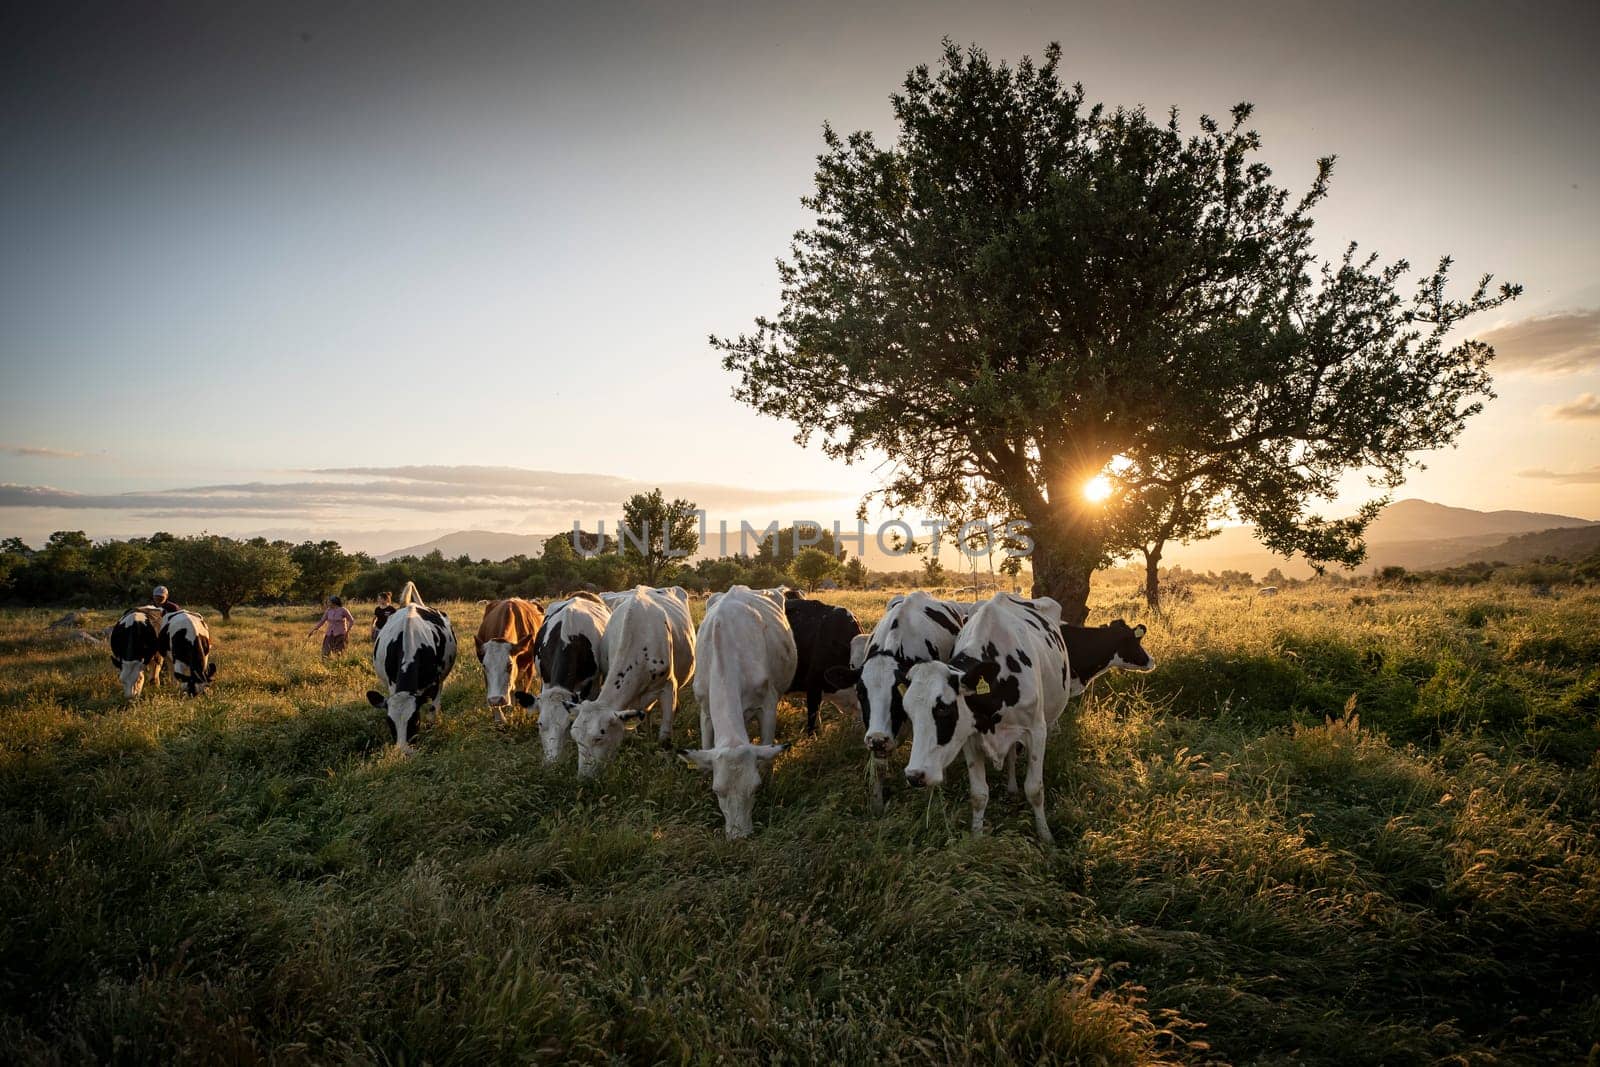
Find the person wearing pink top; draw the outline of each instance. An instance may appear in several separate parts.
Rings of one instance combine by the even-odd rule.
[[[326,626],[327,630],[322,643],[322,657],[327,657],[344,652],[347,645],[348,635],[355,623],[354,617],[342,604],[341,597],[333,596],[329,601],[330,605],[307,636],[314,636],[318,630]]]

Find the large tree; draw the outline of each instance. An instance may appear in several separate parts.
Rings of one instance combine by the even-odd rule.
[[[655,586],[676,566],[676,560],[690,555],[699,547],[696,505],[684,499],[666,500],[657,487],[650,493],[635,494],[624,503],[618,534],[622,558],[635,569],[644,584]]]
[[[916,67],[892,100],[899,138],[884,147],[867,131],[841,136],[825,126],[813,193],[801,201],[816,216],[779,265],[782,308],[747,335],[713,342],[740,380],[734,395],[765,413],[794,420],[802,445],[817,437],[826,453],[849,461],[887,455],[894,465],[880,492],[884,504],[951,515],[966,507],[974,484],[982,511],[1026,519],[1032,526],[1034,593],[1061,599],[1069,620],[1083,619],[1091,573],[1126,536],[1082,488],[1118,460],[1117,491],[1128,501],[1207,479],[1224,486],[1237,517],[1253,522],[1267,546],[1320,562],[1359,562],[1367,510],[1348,520],[1326,521],[1315,512],[1351,469],[1366,469],[1381,488],[1398,486],[1419,451],[1451,443],[1490,392],[1488,345],[1446,337],[1465,317],[1517,295],[1510,285],[1491,293],[1487,275],[1463,299],[1447,296],[1448,259],[1401,295],[1409,267],[1348,251],[1327,263],[1313,251],[1311,210],[1327,195],[1332,159],[1320,160],[1308,190],[1296,199],[1273,183],[1243,103],[1222,123],[1202,115],[1196,133],[1184,135],[1176,112],[1158,123],[1139,110],[1089,106],[1081,87],[1062,84],[1057,45],[1013,68],[947,43],[939,70]]]

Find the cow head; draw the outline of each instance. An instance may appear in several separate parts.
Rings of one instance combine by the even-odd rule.
[[[968,706],[968,700],[988,701],[999,676],[999,665],[992,662],[978,662],[965,668],[936,662],[914,665],[909,672],[904,704],[912,729],[912,747],[905,772],[908,782],[915,786],[940,786],[947,768],[979,725],[975,716],[975,709]]]
[[[679,750],[679,755],[687,765],[712,775],[712,787],[724,816],[726,836],[731,840],[749,836],[753,830],[753,805],[755,793],[761,782],[761,770],[786,749],[785,745],[754,745],[746,743],[728,747],[721,747],[705,750]]]
[[[370,704],[386,713],[385,720],[396,750],[408,756],[414,753],[411,743],[417,735],[420,719],[420,709],[423,702],[415,692],[402,692],[393,694],[386,698],[379,691],[367,691],[367,698]]]
[[[646,714],[641,710],[619,710],[605,707],[590,699],[578,705],[574,710],[570,731],[578,751],[578,772],[581,777],[590,777],[615,755],[629,730],[633,730]]]
[[[563,756],[573,719],[573,711],[578,705],[578,701],[573,693],[563,686],[545,686],[536,697],[524,692],[514,692],[514,699],[524,708],[533,707],[537,709],[538,728],[546,764],[557,763]]]
[[[117,669],[126,699],[133,700],[140,695],[145,683],[145,663],[137,659],[123,660],[112,654],[111,661],[115,669]]]
[[[502,708],[509,705],[515,670],[512,644],[501,639],[482,643],[479,652],[485,677],[489,707]]]
[[[1154,658],[1143,648],[1141,642],[1148,630],[1144,623],[1131,627],[1122,619],[1118,618],[1107,626],[1114,639],[1113,656],[1110,665],[1124,669],[1141,672],[1153,670],[1156,665]]]
[[[865,716],[865,745],[876,755],[882,757],[893,751],[897,744],[898,726],[904,722],[903,695],[904,674],[898,656],[883,650],[869,653],[859,672],[857,696]]]
[[[190,697],[204,694],[213,682],[217,669],[216,661],[207,658],[203,671],[197,671],[186,667],[184,673],[178,673],[178,663],[174,667],[174,678],[183,687],[182,693]]]

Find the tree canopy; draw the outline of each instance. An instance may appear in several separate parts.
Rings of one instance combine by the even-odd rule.
[[[1031,523],[1035,593],[1059,597],[1071,618],[1082,618],[1090,574],[1127,535],[1119,525],[1144,496],[1207,480],[1223,488],[1232,514],[1254,523],[1267,546],[1316,561],[1359,562],[1370,507],[1347,519],[1326,520],[1316,512],[1348,470],[1365,469],[1381,492],[1400,484],[1419,451],[1451,443],[1490,393],[1489,346],[1448,336],[1462,321],[1519,293],[1485,276],[1461,298],[1448,295],[1448,257],[1402,292],[1410,266],[1361,253],[1353,243],[1332,262],[1314,253],[1312,211],[1328,194],[1333,158],[1323,158],[1301,196],[1274,185],[1244,103],[1220,121],[1203,115],[1187,134],[1175,110],[1158,122],[1141,110],[1090,104],[1082,87],[1061,81],[1059,46],[1011,67],[947,42],[938,71],[919,65],[891,98],[899,135],[892,144],[825,126],[813,192],[801,201],[815,216],[779,265],[781,310],[736,339],[713,339],[744,403],[797,424],[797,440],[850,462],[887,454],[893,466],[880,491],[884,504],[952,515],[973,509]],[[1127,512],[1094,506],[1081,489],[1096,474],[1113,478]]]

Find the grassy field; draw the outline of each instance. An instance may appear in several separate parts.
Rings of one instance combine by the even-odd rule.
[[[826,711],[822,735],[796,743],[757,796],[755,838],[727,843],[709,784],[640,735],[605,774],[580,784],[571,765],[545,768],[533,722],[493,729],[470,648],[447,693],[445,724],[424,731],[417,759],[390,756],[362,653],[320,662],[306,610],[239,610],[230,624],[211,616],[220,665],[214,693],[189,702],[167,692],[125,709],[105,652],[46,640],[44,611],[0,615],[0,1062],[918,1062],[1583,1062],[1600,1033],[1600,594],[1306,588],[1266,601],[1213,590],[1150,624],[1156,673],[1102,680],[1052,739],[1046,781],[1056,848],[1037,843],[1025,801],[996,785],[984,838],[968,835],[965,775],[932,794],[894,787],[884,817],[867,815],[861,728]],[[1129,589],[1100,589],[1093,619],[1139,615]],[[835,594],[871,624],[885,595]],[[465,641],[481,609],[446,605]],[[689,694],[676,737],[690,745],[697,720]],[[795,739],[803,710],[786,704],[780,731]]]

